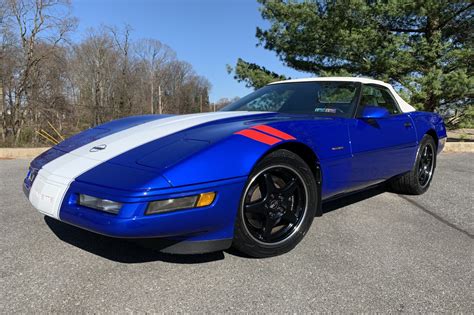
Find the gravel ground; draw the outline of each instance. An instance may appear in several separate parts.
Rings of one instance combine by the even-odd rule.
[[[473,237],[474,231],[473,212],[474,154],[442,154],[439,159],[437,172],[429,192],[422,196],[401,196],[375,189],[324,205],[325,215],[315,220],[309,233],[296,249],[285,255],[269,259],[249,259],[231,251],[204,255],[184,256],[165,255],[154,250],[150,244],[113,239],[93,234],[44,217],[31,207],[21,191],[21,183],[28,165],[26,160],[0,160],[0,219],[3,223],[0,236],[0,313],[99,312],[121,313],[138,312],[260,312],[264,313],[325,312],[455,312],[471,313],[474,309],[473,278],[474,254]]]

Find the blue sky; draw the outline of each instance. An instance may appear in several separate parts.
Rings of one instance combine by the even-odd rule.
[[[208,78],[212,85],[210,100],[215,101],[223,97],[244,96],[251,91],[242,83],[238,83],[226,71],[226,64],[235,65],[237,58],[241,57],[245,60],[256,63],[278,73],[284,74],[293,78],[309,76],[291,69],[282,65],[274,53],[266,50],[262,47],[255,47],[258,42],[255,36],[256,27],[268,25],[261,17],[258,9],[259,4],[254,0],[117,0],[73,0],[73,15],[79,19],[78,33],[74,35],[74,39],[80,39],[89,28],[98,27],[102,24],[107,25],[122,26],[127,23],[133,28],[133,39],[146,38],[155,38],[168,45],[177,52],[178,58],[192,64],[197,73]]]

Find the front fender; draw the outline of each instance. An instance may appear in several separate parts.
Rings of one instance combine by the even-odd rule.
[[[178,186],[189,185],[226,179],[248,176],[252,170],[257,161],[270,150],[273,146],[253,140],[238,134],[234,134],[224,139],[211,145],[165,170],[162,174],[169,182],[173,186]]]

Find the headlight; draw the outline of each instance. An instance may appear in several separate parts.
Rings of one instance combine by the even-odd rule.
[[[87,195],[81,194],[80,193],[78,203],[82,206],[91,208],[114,214],[118,214],[118,213],[122,206],[122,204],[117,202],[105,199],[102,199]]]
[[[167,212],[183,209],[187,209],[191,208],[202,207],[210,205],[214,201],[215,197],[215,192],[210,192],[197,195],[178,198],[169,199],[156,201],[149,203],[148,208],[147,206],[146,215],[151,214]]]

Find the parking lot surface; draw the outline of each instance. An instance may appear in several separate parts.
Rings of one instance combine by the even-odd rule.
[[[156,251],[152,243],[113,239],[91,233],[42,216],[33,209],[22,192],[21,183],[28,167],[28,160],[0,160],[0,218],[2,225],[0,237],[0,313],[95,312],[125,313],[134,312],[254,312],[270,313],[311,312],[458,312],[471,313],[474,309],[473,269],[474,263],[474,154],[441,154],[431,189],[423,196],[402,196],[374,189],[324,205],[325,216],[315,220],[307,236],[293,251],[282,256],[266,259],[250,259],[231,251],[203,255],[185,256],[164,255]]]

